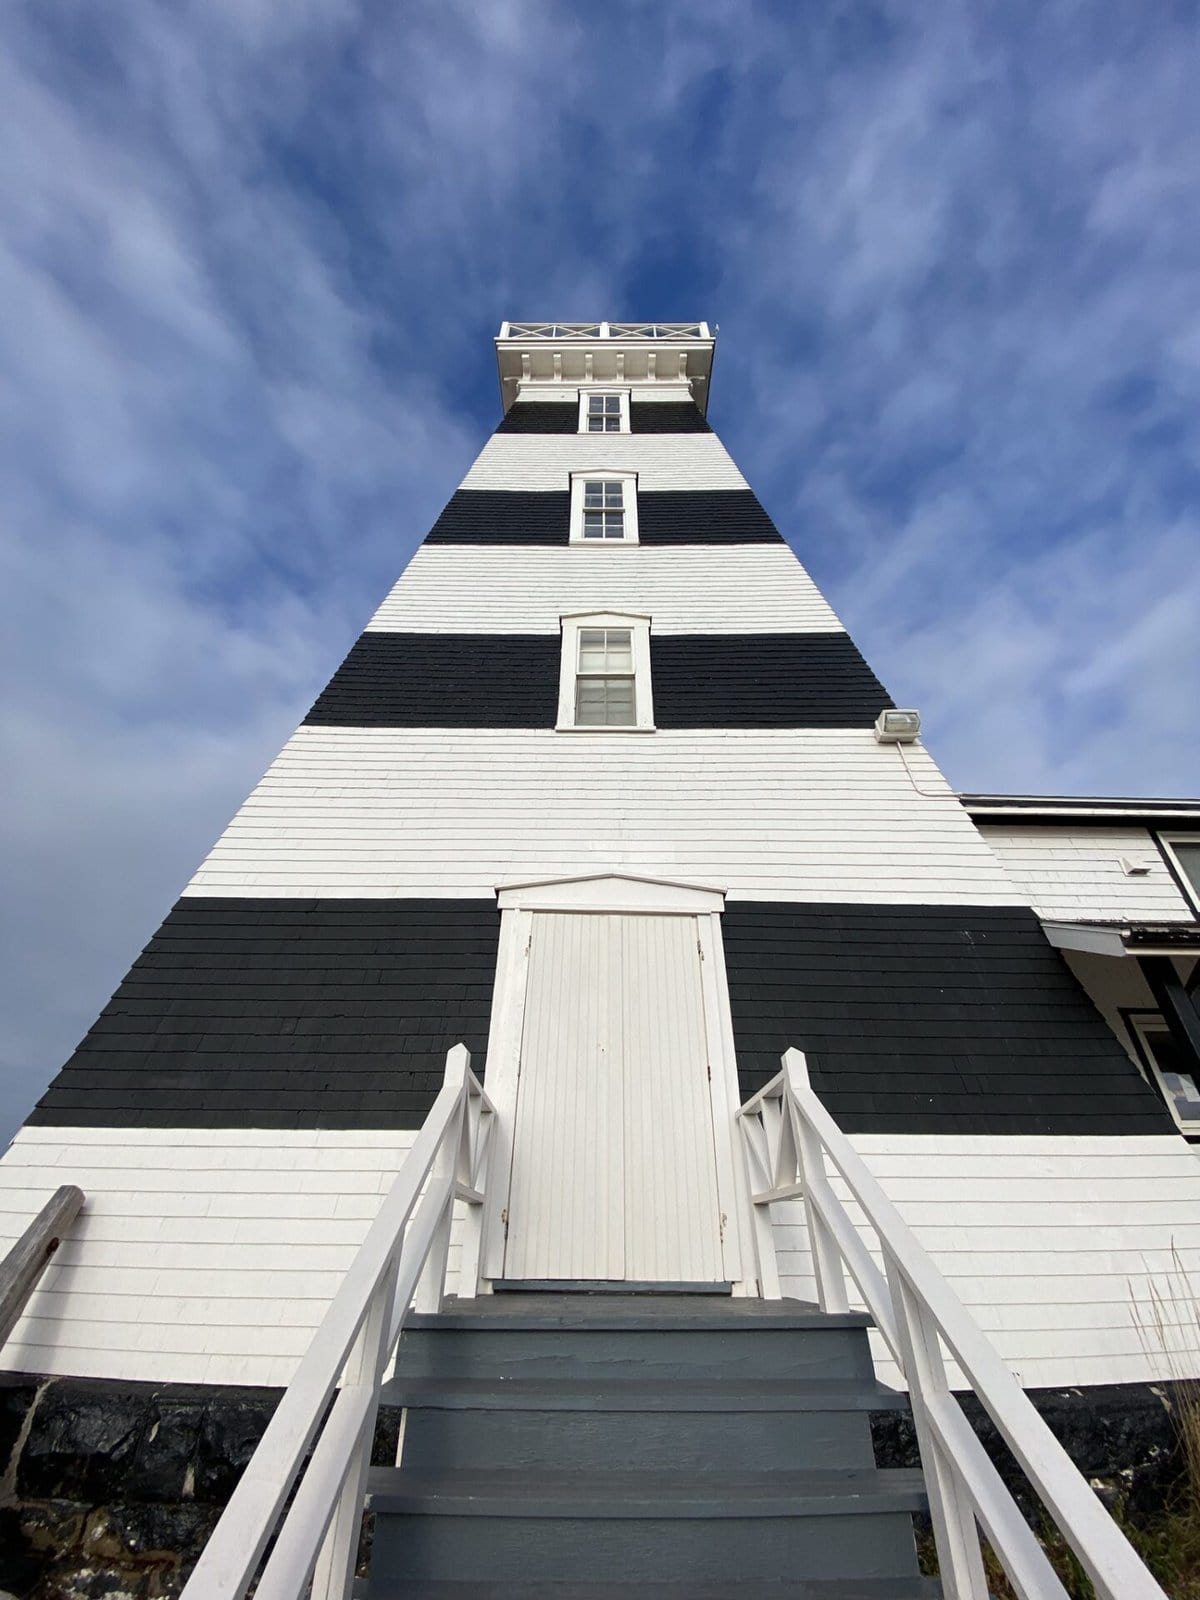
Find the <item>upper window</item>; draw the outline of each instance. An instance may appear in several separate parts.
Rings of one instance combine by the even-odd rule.
[[[599,730],[652,731],[653,721],[650,675],[649,618],[604,614],[564,617],[558,724],[560,730]]]
[[[579,401],[579,431],[586,433],[630,433],[629,391],[595,392],[581,389]]]
[[[1165,835],[1159,834],[1159,840],[1168,858],[1195,907],[1200,910],[1200,836],[1183,834]]]
[[[606,544],[638,543],[635,474],[596,471],[572,474],[571,483],[571,512],[570,543]]]

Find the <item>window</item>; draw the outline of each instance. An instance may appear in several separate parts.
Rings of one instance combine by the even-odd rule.
[[[1169,863],[1194,906],[1200,911],[1200,835],[1174,834],[1170,835],[1159,835],[1159,842]]]
[[[636,477],[632,474],[597,471],[573,474],[571,481],[571,509],[570,542],[597,545],[634,544],[638,543],[636,495]]]
[[[1182,1131],[1200,1135],[1200,1083],[1193,1062],[1185,1059],[1174,1037],[1158,1013],[1127,1013],[1139,1053],[1152,1081],[1157,1084],[1177,1124]]]
[[[649,618],[603,614],[562,618],[562,653],[558,725],[559,731],[653,731],[653,721],[650,673]]]
[[[581,389],[579,397],[579,431],[585,433],[626,434],[630,432],[629,391],[616,391],[594,392]]]

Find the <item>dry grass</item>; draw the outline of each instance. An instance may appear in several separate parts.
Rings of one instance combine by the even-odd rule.
[[[1162,1279],[1151,1277],[1148,1305],[1131,1296],[1133,1318],[1144,1349],[1162,1377],[1179,1448],[1180,1474],[1170,1494],[1156,1513],[1134,1517],[1119,1508],[1114,1519],[1170,1600],[1200,1600],[1200,1376],[1200,1297],[1177,1251],[1173,1248],[1173,1270]],[[1048,1524],[1038,1536],[1070,1600],[1095,1600],[1094,1590],[1076,1557],[1056,1528]],[[1017,1600],[995,1553],[984,1543],[985,1568],[993,1600]],[[936,1572],[936,1557],[930,1537],[921,1541],[922,1570]]]

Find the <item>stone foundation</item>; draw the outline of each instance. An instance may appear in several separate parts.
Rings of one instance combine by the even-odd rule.
[[[104,1383],[92,1380],[0,1378],[0,1593],[33,1600],[174,1600],[279,1401],[279,1390]],[[1178,1473],[1179,1461],[1166,1391],[1149,1385],[1029,1391],[1033,1402],[1106,1503],[1123,1506],[1132,1517],[1158,1510]],[[876,1455],[882,1466],[913,1466],[919,1463],[911,1417],[905,1412],[885,1412],[872,1418]],[[1036,1520],[1032,1499],[1005,1447],[971,1395],[963,1405],[1022,1504]],[[392,1409],[381,1414],[373,1455],[378,1463],[394,1462],[400,1414]]]

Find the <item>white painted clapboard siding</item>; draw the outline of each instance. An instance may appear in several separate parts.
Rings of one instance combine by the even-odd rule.
[[[747,483],[716,434],[614,434],[535,435],[493,434],[459,486],[466,490],[567,491],[571,472],[602,469],[636,471],[639,491],[746,489]]]
[[[752,544],[733,547],[687,546],[676,548],[577,545],[558,548],[428,545],[421,548],[368,625],[374,631],[450,632],[464,634],[559,633],[561,615],[587,610],[630,611],[651,616],[655,635],[841,631],[841,622],[788,548],[781,544]]]
[[[1200,1158],[1179,1136],[1117,1137],[855,1135],[851,1141],[1005,1360],[1027,1387],[1141,1381],[1169,1376],[1169,1368],[1138,1326],[1152,1327],[1151,1284],[1172,1301],[1179,1288],[1176,1258],[1200,1285]],[[800,1204],[775,1207],[777,1249],[784,1294],[810,1299],[816,1296]],[[1189,1370],[1200,1374],[1200,1349],[1193,1294],[1186,1290],[1168,1340]],[[896,1370],[878,1345],[875,1356],[884,1382],[898,1383]]]
[[[1148,830],[1135,827],[1044,827],[980,823],[982,833],[1043,917],[1067,919],[1111,919],[1125,917],[1152,920],[1190,920],[1194,914],[1174,881]],[[1151,866],[1147,875],[1128,876],[1120,866],[1123,856]]]
[[[306,727],[294,734],[184,892],[193,895],[453,896],[491,893],[499,883],[601,870],[671,875],[723,887],[738,897],[812,902],[1021,904],[1025,902],[922,749],[911,748],[908,759],[924,794],[917,794],[895,749],[877,745],[868,730],[670,731],[647,735],[559,734],[549,730],[429,730]]]
[[[13,1241],[56,1186],[69,1178],[87,1191],[88,1209],[50,1267],[2,1359],[7,1370],[133,1380],[265,1384],[287,1382],[414,1135],[406,1133],[73,1129],[34,1127],[22,1131],[0,1166],[0,1250]],[[1133,1306],[1147,1307],[1151,1278],[1171,1294],[1174,1247],[1195,1282],[1200,1281],[1200,1159],[1174,1135],[1112,1138],[857,1135],[852,1141],[1026,1386],[1144,1381],[1165,1375],[1139,1336]],[[811,1299],[813,1285],[797,1206],[777,1225],[785,1292]],[[1181,1310],[1180,1348],[1196,1339],[1191,1302]]]
[[[86,1192],[86,1208],[55,1256],[0,1358],[4,1370],[124,1379],[276,1385],[287,1383],[416,1135],[412,1132],[66,1128],[36,1126],[23,1128],[0,1164],[0,1255],[17,1238],[51,1192],[62,1182],[74,1182]]]

